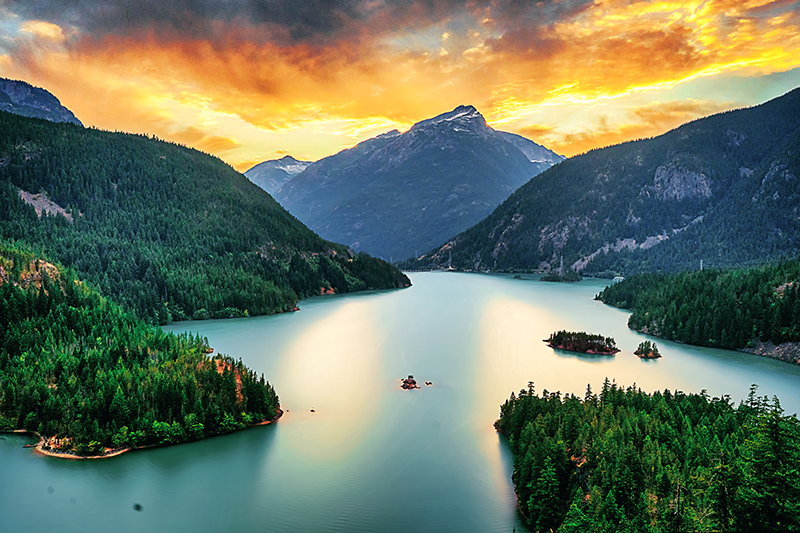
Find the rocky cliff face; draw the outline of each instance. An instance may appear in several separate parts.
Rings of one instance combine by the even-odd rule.
[[[407,258],[423,252],[485,217],[518,187],[563,158],[527,139],[498,132],[487,125],[483,116],[473,106],[460,106],[452,111],[418,123],[405,133],[393,131],[363,142],[350,149],[312,164],[300,175],[286,183],[276,195],[276,199],[294,215],[325,238],[344,242],[356,250],[395,260]]]
[[[54,122],[66,122],[83,125],[69,109],[65,108],[55,96],[45,90],[31,85],[25,82],[0,78],[0,110],[28,117],[45,119]]]
[[[711,189],[707,178],[704,174],[670,164],[660,166],[656,169],[653,184],[651,189],[657,198],[663,201],[668,200],[682,200],[686,198],[711,198]],[[644,188],[643,193],[649,194],[648,186]]]

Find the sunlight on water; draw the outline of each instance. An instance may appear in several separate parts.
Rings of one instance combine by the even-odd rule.
[[[351,301],[333,313],[309,325],[287,348],[278,372],[283,382],[290,383],[290,396],[286,406],[296,413],[289,416],[303,420],[314,419],[319,435],[314,440],[302,439],[293,440],[291,444],[306,460],[332,461],[341,459],[355,450],[361,444],[363,433],[369,429],[377,412],[378,383],[375,377],[381,373],[381,346],[369,307],[365,302]]]

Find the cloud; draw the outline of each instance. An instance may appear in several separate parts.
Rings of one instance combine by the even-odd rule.
[[[189,127],[184,130],[171,134],[170,139],[174,141],[191,146],[202,151],[214,154],[221,154],[241,146],[241,143],[231,138],[223,136],[211,134],[194,127]]]
[[[690,99],[685,101],[667,102],[656,102],[627,110],[620,119],[615,119],[606,114],[596,115],[592,127],[581,131],[567,131],[559,130],[558,126],[549,127],[543,126],[536,126],[532,129],[521,128],[518,132],[534,139],[538,138],[545,139],[548,147],[559,153],[571,156],[588,151],[594,148],[609,146],[627,141],[658,136],[695,119],[738,107],[734,102],[699,101]]]
[[[572,105],[587,109],[636,95],[653,94],[689,80],[733,71],[760,75],[800,67],[800,18],[792,2],[713,0],[694,3],[665,1],[601,0],[307,0],[170,0],[5,0],[4,9],[19,19],[20,34],[3,42],[0,75],[21,78],[51,90],[86,123],[106,128],[151,133],[231,157],[246,143],[240,129],[249,128],[281,135],[301,131],[313,136],[339,137],[337,146],[352,144],[380,129],[402,128],[466,102],[477,106],[493,124],[506,125],[524,134],[561,143],[564,154],[586,149],[594,142],[607,144],[624,140],[626,136],[648,136],[723,105],[706,99],[691,109],[654,103],[607,122],[574,121],[544,130],[530,116],[551,106]],[[258,148],[258,153],[273,153],[280,144]],[[291,148],[317,158],[328,154]],[[189,141],[188,128],[203,134]],[[253,155],[236,156],[247,162]]]
[[[514,129],[514,133],[518,134],[531,139],[536,139],[552,133],[555,131],[555,126],[551,126],[539,124],[535,124],[531,125],[528,125]]]
[[[32,34],[38,37],[54,41],[63,42],[65,39],[62,28],[58,25],[43,21],[35,20],[30,20],[22,23],[20,27],[21,32]]]

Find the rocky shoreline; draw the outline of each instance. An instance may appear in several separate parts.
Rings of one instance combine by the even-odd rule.
[[[738,351],[770,358],[793,364],[800,364],[800,343],[793,343],[789,342],[775,345],[771,342],[752,341],[753,347],[750,347],[741,349]]]
[[[17,430],[8,430],[0,431],[0,433],[23,434],[28,434],[37,436],[40,440],[34,445],[27,445],[24,447],[33,447],[36,453],[45,456],[63,459],[85,460],[86,459],[91,460],[104,459],[118,456],[130,451],[141,450],[165,446],[159,444],[153,445],[115,449],[111,448],[105,448],[105,453],[98,455],[79,455],[74,453],[54,451],[53,449],[46,447],[48,442],[56,437],[46,438],[37,431],[22,429]],[[258,426],[268,425],[276,421],[283,415],[284,411],[279,409],[277,415],[272,419],[262,421],[243,428],[243,430]],[[218,435],[212,435],[199,440],[201,440]]]

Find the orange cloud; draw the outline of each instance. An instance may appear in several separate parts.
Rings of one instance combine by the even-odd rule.
[[[194,127],[190,127],[185,130],[171,134],[171,140],[188,145],[205,152],[215,154],[220,154],[241,146],[241,143],[231,138],[206,133]]]
[[[559,153],[569,156],[580,154],[595,148],[608,146],[632,140],[658,136],[689,121],[733,108],[733,103],[688,100],[676,102],[654,103],[628,110],[624,122],[614,123],[608,116],[602,115],[596,118],[591,129],[574,132],[559,131],[557,127],[538,127],[539,132],[529,131],[524,128],[520,131],[529,133],[534,140],[538,138],[550,148]]]
[[[548,2],[480,1],[468,3],[443,0],[397,4],[351,0],[326,12],[326,2],[315,2],[293,11],[289,3],[275,2],[273,11],[260,11],[244,0],[230,2],[230,12],[211,6],[206,14],[192,2],[180,0],[165,6],[162,14],[136,18],[134,7],[109,0],[107,9],[94,9],[101,0],[87,0],[82,26],[54,10],[50,18],[29,19],[25,37],[14,38],[7,54],[0,56],[0,75],[24,79],[52,91],[85,123],[109,129],[151,133],[229,158],[239,169],[258,154],[277,153],[277,149],[318,159],[334,146],[349,146],[381,129],[401,128],[464,103],[474,104],[496,125],[557,144],[550,147],[565,154],[654,134],[727,105],[701,97],[702,102],[659,104],[639,107],[621,119],[539,127],[533,114],[554,105],[594,106],[648,93],[657,99],[659,91],[693,79],[731,72],[761,75],[800,67],[800,18],[792,2],[757,0],[660,1],[613,0]],[[258,131],[270,139],[271,145],[253,146]],[[24,10],[24,3],[10,0],[8,9]],[[311,147],[311,139],[328,138],[320,148]]]

